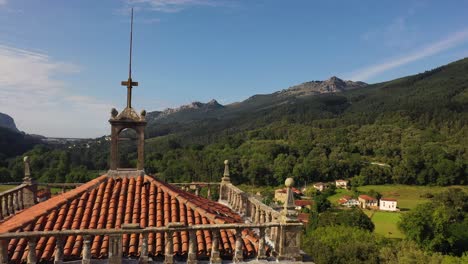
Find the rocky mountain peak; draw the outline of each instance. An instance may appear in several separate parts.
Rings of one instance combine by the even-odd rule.
[[[0,127],[4,127],[9,129],[15,132],[19,132],[19,131],[16,126],[13,118],[10,116],[6,114],[2,113],[0,113]]]

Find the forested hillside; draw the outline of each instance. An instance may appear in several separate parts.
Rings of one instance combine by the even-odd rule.
[[[300,183],[331,180],[339,178],[353,178],[354,185],[390,183],[451,185],[468,183],[468,59],[464,59],[424,73],[395,80],[330,94],[314,94],[309,96],[291,97],[283,101],[268,102],[268,98],[262,97],[262,104],[271,107],[261,107],[257,104],[249,104],[249,100],[242,102],[245,107],[240,107],[221,116],[208,114],[194,121],[152,122],[148,128],[148,138],[146,146],[146,170],[150,173],[157,173],[166,181],[179,181],[202,180],[218,181],[222,173],[224,159],[230,159],[232,179],[237,183],[242,183],[278,185],[291,175]],[[108,143],[100,138],[89,147],[79,147],[56,149],[38,147],[29,153],[36,176],[48,181],[73,181],[86,179],[89,171],[105,170],[108,157]],[[18,158],[9,161],[5,166],[13,179],[21,177],[21,162]],[[125,148],[132,151],[121,160],[129,160],[128,166],[136,163],[135,147],[129,144]]]

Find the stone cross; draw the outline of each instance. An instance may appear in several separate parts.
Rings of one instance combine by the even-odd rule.
[[[122,81],[121,84],[122,86],[126,86],[127,88],[127,108],[131,108],[132,90],[133,86],[138,86],[138,82],[133,82],[132,79],[131,75],[132,57],[132,45],[133,25],[133,9],[132,7],[131,14],[131,22],[130,41],[130,47],[129,66],[129,76],[127,81]]]

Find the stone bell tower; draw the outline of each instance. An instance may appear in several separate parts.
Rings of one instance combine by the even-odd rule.
[[[110,170],[108,174],[112,175],[118,173],[119,175],[128,172],[134,174],[134,172],[144,173],[144,147],[146,120],[146,111],[143,109],[139,115],[131,106],[132,96],[132,89],[134,86],[138,86],[138,82],[134,82],[132,79],[132,46],[133,24],[133,10],[132,8],[131,19],[130,42],[129,71],[129,76],[127,81],[122,81],[121,85],[127,87],[127,106],[120,114],[114,107],[111,112],[111,117],[109,121],[111,125],[111,142],[110,165]],[[119,136],[124,129],[132,129],[136,132],[138,141],[137,148],[138,159],[136,168],[119,168]]]

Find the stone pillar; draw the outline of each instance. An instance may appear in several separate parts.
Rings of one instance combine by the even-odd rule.
[[[87,235],[83,237],[83,241],[82,258],[82,264],[90,264],[91,262],[91,237]]]
[[[140,253],[139,263],[142,264],[147,264],[149,263],[148,252],[148,233],[143,233],[142,236],[141,255]]]
[[[286,196],[286,200],[284,204],[283,213],[282,211],[283,216],[288,218],[291,219],[296,219],[297,217],[297,213],[295,209],[294,195],[293,194],[292,187],[295,181],[291,178],[287,178],[285,182],[286,188],[287,189]]]
[[[267,259],[265,248],[265,228],[261,227],[259,229],[259,238],[258,251],[257,260]]]
[[[138,156],[137,169],[140,170],[144,170],[144,145],[145,143],[144,126],[139,126],[137,130],[139,139],[138,140]]]
[[[7,264],[8,262],[8,240],[2,240],[4,239],[0,240],[0,264]]]
[[[27,264],[36,264],[37,262],[36,250],[36,246],[37,242],[36,243],[36,238],[30,238],[28,241],[28,249]]]
[[[219,246],[219,236],[220,238],[219,232],[221,231],[217,230],[213,230],[212,233],[212,245],[210,261],[211,264],[218,264],[222,263],[222,261],[220,257]]]
[[[236,236],[235,246],[235,250],[234,254],[233,261],[237,263],[238,262],[242,262],[243,260],[243,250],[242,233],[240,228],[238,229],[236,229],[235,238]]]
[[[225,166],[223,175],[222,179],[222,183],[231,183],[230,179],[229,162],[230,161],[226,160],[224,162]]]
[[[122,235],[118,235],[114,234],[115,235],[109,235],[109,263],[114,264],[121,264],[122,262]]]
[[[54,259],[54,264],[62,264],[63,262],[64,246],[63,241],[63,237],[59,236],[57,237],[56,238],[56,249]]]
[[[187,264],[197,264],[197,246],[196,231],[194,230],[190,230],[189,233],[189,248],[187,260]]]
[[[302,261],[302,257],[300,253],[300,244],[301,240],[302,226],[297,219],[297,213],[295,209],[294,203],[294,199],[293,194],[291,188],[295,182],[292,178],[288,178],[285,182],[287,189],[287,199],[284,205],[284,209],[281,213],[281,222],[286,224],[289,223],[295,223],[299,225],[293,226],[281,226],[279,229],[279,260],[287,260]]]
[[[30,157],[26,156],[24,158],[25,176],[23,179],[23,184],[27,185],[22,190],[23,202],[24,208],[28,208],[36,204],[37,200],[36,202],[37,185],[33,180],[31,177],[30,164],[29,158]]]
[[[165,234],[165,255],[164,264],[172,264],[174,263],[173,256],[173,231],[167,231]]]
[[[118,142],[119,132],[120,127],[119,127],[112,125],[111,130],[111,141],[110,160],[110,170],[117,170],[117,169],[119,165],[118,146]]]

